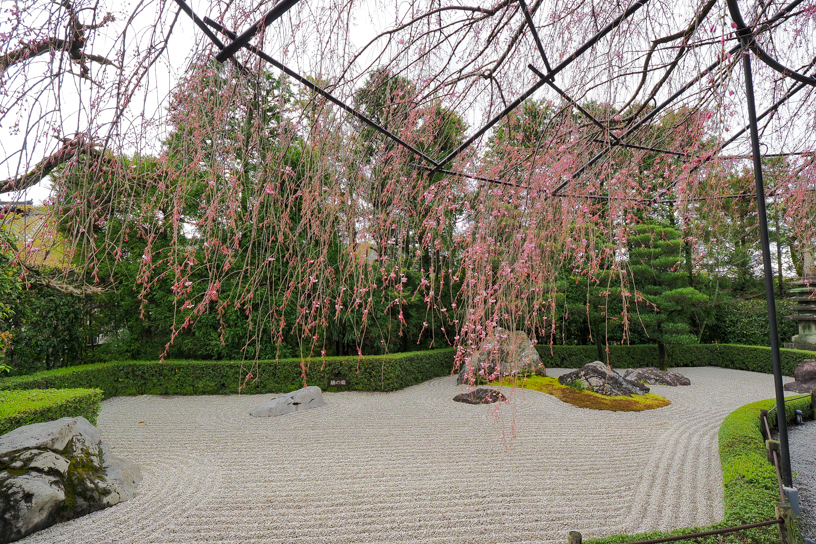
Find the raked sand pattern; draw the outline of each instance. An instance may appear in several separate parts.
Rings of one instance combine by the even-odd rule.
[[[723,488],[717,446],[717,432],[724,417],[740,405],[774,396],[771,375],[712,368],[679,369],[692,380],[692,387],[653,387],[653,391],[673,401],[670,407],[639,413],[602,412],[576,408],[540,392],[505,389],[509,405],[474,406],[452,402],[452,397],[466,389],[447,376],[393,393],[325,392],[326,406],[277,418],[250,418],[247,411],[275,395],[172,397],[149,396],[113,398],[103,403],[98,426],[114,453],[141,465],[144,478],[133,500],[42,531],[20,541],[27,544],[82,543],[389,543],[393,542],[488,543],[565,542],[569,530],[578,530],[586,537],[711,524],[723,517]]]

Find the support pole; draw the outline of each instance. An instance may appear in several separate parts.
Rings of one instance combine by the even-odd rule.
[[[774,289],[766,209],[765,194],[762,172],[761,157],[750,57],[748,50],[749,43],[752,39],[751,32],[740,34],[740,40],[744,48],[743,55],[743,64],[752,148],[757,205],[763,264],[772,361],[775,386],[782,478],[785,486],[792,487],[792,479],[784,396],[778,336]]]

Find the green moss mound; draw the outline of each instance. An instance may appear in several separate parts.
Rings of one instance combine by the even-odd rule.
[[[102,391],[98,389],[39,389],[37,390],[24,390],[0,391],[0,435],[4,434],[21,426],[55,420],[64,417],[83,417],[95,425],[102,398]]]
[[[582,408],[613,411],[641,411],[654,409],[670,405],[670,401],[662,397],[653,394],[626,396],[606,396],[587,390],[579,390],[559,383],[556,378],[548,377],[532,376],[525,379],[506,378],[501,385],[519,387],[542,392],[553,396],[566,403]]]

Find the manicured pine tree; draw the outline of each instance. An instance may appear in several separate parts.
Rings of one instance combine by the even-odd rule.
[[[640,321],[650,338],[658,344],[660,369],[666,369],[666,346],[672,344],[697,344],[697,338],[691,331],[691,318],[708,300],[708,296],[689,286],[689,275],[682,265],[682,239],[679,231],[671,227],[655,223],[646,223],[634,227],[632,235],[628,238],[629,268],[636,294],[636,303],[640,306],[639,315]],[[643,303],[647,306],[648,310],[644,312]]]

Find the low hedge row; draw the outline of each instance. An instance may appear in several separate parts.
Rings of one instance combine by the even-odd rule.
[[[95,425],[102,398],[102,391],[98,389],[36,389],[27,390],[0,391],[0,436],[21,426],[55,420],[64,417],[75,417],[82,416]]]
[[[719,451],[723,474],[724,498],[724,520],[712,526],[677,529],[669,532],[658,531],[649,533],[612,535],[608,537],[586,540],[587,544],[615,544],[675,536],[759,522],[775,518],[775,506],[779,501],[775,468],[767,461],[763,436],[760,430],[760,410],[775,407],[775,400],[771,399],[749,404],[739,408],[726,417],[719,429]],[[779,540],[777,526],[770,526],[743,531],[730,536],[725,535],[683,540],[678,542],[702,544],[740,543],[761,544],[778,544]],[[801,409],[807,419],[814,419],[813,405],[810,396],[786,403],[787,421],[793,422],[795,409]],[[775,421],[775,417],[768,419]]]
[[[172,394],[191,395],[236,393],[243,384],[243,393],[287,392],[303,387],[305,369],[305,383],[326,389],[329,378],[339,375],[347,376],[349,389],[361,391],[392,391],[404,388],[451,372],[455,350],[447,349],[363,357],[329,357],[301,362],[300,358],[253,363],[230,361],[126,361],[77,366],[41,372],[26,376],[0,378],[0,390],[84,388],[92,387],[102,389],[105,398],[128,395],[153,394]]]
[[[667,365],[671,367],[687,367],[708,366],[768,373],[772,373],[771,351],[769,347],[726,344],[694,344],[667,346]],[[588,362],[597,360],[597,351],[595,346],[539,345],[537,348],[546,366],[558,368],[579,368]],[[613,345],[609,347],[609,362],[616,368],[638,368],[658,365],[658,349],[656,345]],[[783,375],[792,376],[796,367],[803,359],[816,358],[816,352],[787,349],[779,349]]]
[[[760,409],[769,410],[775,406],[775,400],[771,399],[746,405],[733,412],[724,420],[719,432],[719,449],[723,472],[723,480],[725,491],[725,520],[734,520],[734,524],[751,523],[773,518],[775,514],[774,505],[779,499],[775,468],[767,461],[765,445],[760,425]],[[814,415],[810,395],[803,398],[786,403],[786,420],[793,421],[796,408],[802,410],[806,419],[813,419]],[[774,412],[769,420],[773,428],[777,420]]]
[[[248,393],[281,392],[301,388],[305,382],[325,387],[329,378],[339,374],[348,377],[349,389],[363,391],[393,391],[450,373],[456,350],[449,348],[378,356],[354,357],[329,357],[303,362],[299,359],[286,359],[253,363],[233,361],[125,361],[76,366],[41,372],[30,375],[0,378],[0,390],[86,388],[102,388],[105,397],[142,394],[227,394],[237,392],[247,374],[253,374],[242,391]],[[668,346],[668,364],[673,367],[709,366],[771,373],[770,348],[720,344],[702,345]],[[594,346],[557,346],[542,345],[537,347],[546,367],[577,368],[597,358]],[[657,365],[657,345],[610,345],[610,361],[617,369]],[[815,352],[781,349],[782,372],[790,377],[803,358],[816,358]]]

